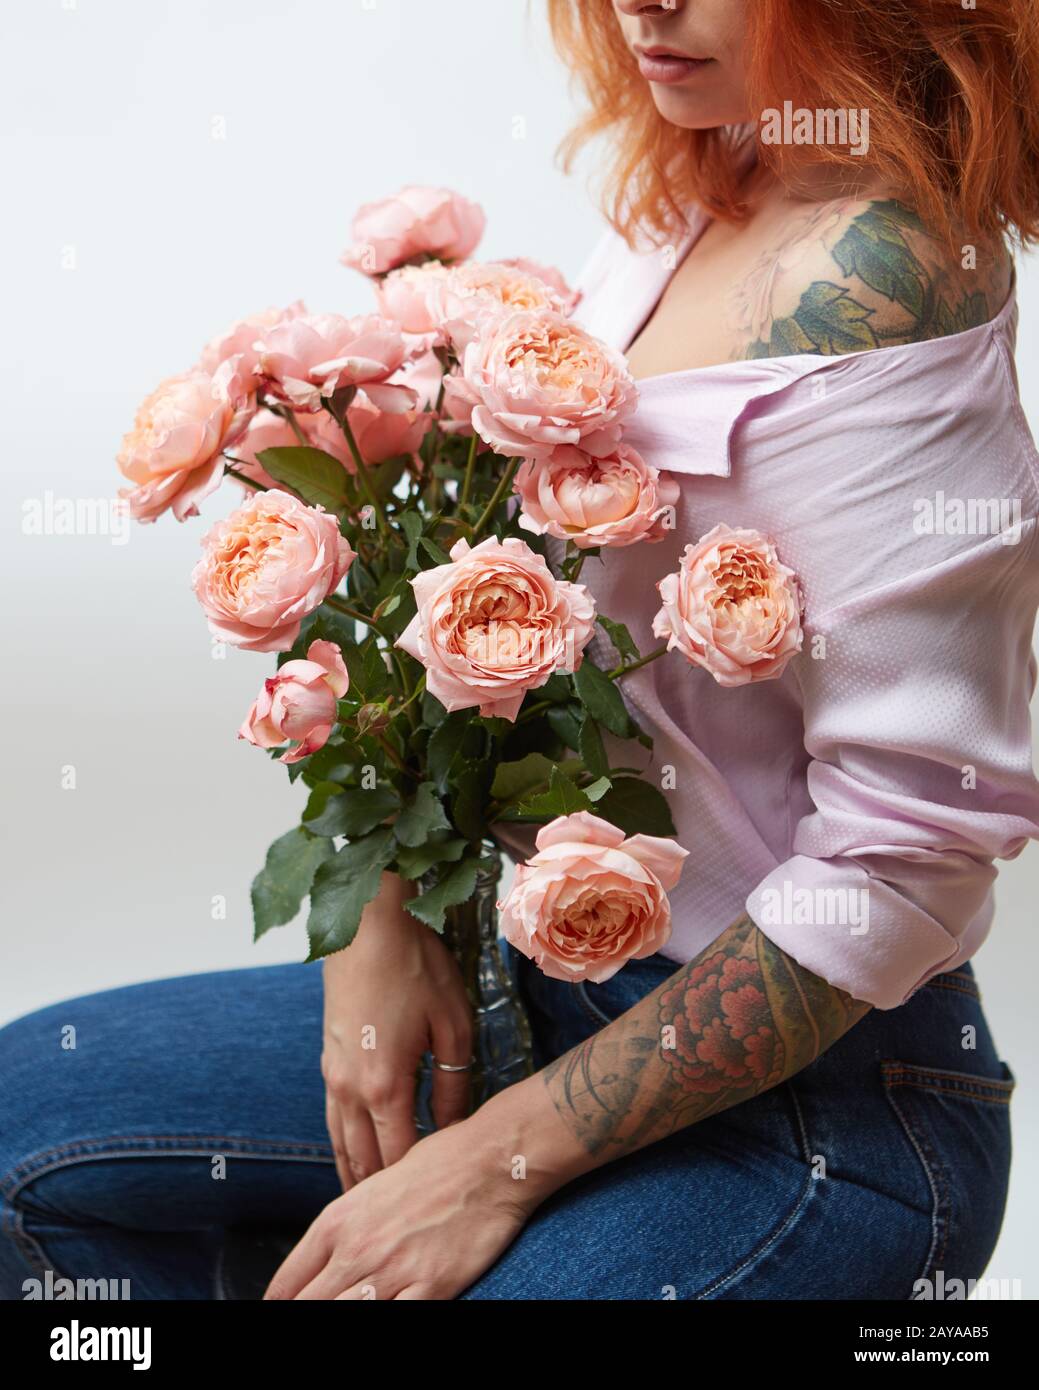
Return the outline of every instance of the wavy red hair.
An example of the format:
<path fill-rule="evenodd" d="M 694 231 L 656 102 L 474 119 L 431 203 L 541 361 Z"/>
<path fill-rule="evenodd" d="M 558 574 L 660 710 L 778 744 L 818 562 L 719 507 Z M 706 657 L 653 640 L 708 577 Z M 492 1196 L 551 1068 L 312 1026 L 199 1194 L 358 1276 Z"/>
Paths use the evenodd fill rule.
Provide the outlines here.
<path fill-rule="evenodd" d="M 1035 0 L 980 0 L 976 9 L 965 9 L 959 0 L 756 0 L 748 9 L 747 80 L 751 111 L 782 109 L 784 100 L 808 109 L 868 109 L 871 148 L 864 158 L 838 146 L 759 145 L 759 156 L 778 173 L 795 176 L 799 161 L 813 159 L 862 171 L 864 163 L 888 188 L 911 190 L 913 204 L 927 226 L 951 243 L 1008 234 L 1024 244 L 1039 239 L 1039 6 Z M 566 169 L 589 139 L 608 133 L 616 149 L 602 188 L 604 211 L 629 242 L 641 230 L 660 242 L 682 227 L 682 208 L 698 203 L 723 220 L 738 222 L 746 215 L 739 191 L 738 147 L 757 138 L 757 129 L 689 131 L 666 122 L 660 115 L 624 41 L 609 0 L 547 0 L 555 46 L 587 97 L 588 109 L 560 147 Z"/>

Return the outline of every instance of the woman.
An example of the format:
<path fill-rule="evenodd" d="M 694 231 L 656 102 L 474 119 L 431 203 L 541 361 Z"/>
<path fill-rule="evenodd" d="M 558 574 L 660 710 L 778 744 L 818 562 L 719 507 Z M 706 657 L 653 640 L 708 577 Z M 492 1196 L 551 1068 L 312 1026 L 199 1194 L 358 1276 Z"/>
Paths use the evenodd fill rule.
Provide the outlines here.
<path fill-rule="evenodd" d="M 272 1277 L 268 1298 L 906 1299 L 981 1276 L 998 1235 L 1008 1179 L 1010 1074 L 993 1047 L 969 963 L 991 924 L 993 859 L 1014 854 L 1039 830 L 1039 793 L 1029 761 L 1030 641 L 1036 606 L 1037 458 L 1015 395 L 1013 278 L 1004 235 L 1039 231 L 1039 36 L 1031 0 L 995 0 L 975 10 L 921 0 L 671 0 L 549 0 L 556 36 L 592 102 L 575 142 L 605 130 L 615 138 L 609 208 L 616 226 L 588 266 L 580 312 L 589 328 L 627 351 L 642 399 L 631 441 L 683 488 L 674 536 L 661 543 L 659 571 L 720 520 L 765 531 L 804 585 L 812 645 L 780 680 L 726 690 L 676 662 L 647 665 L 625 687 L 654 743 L 689 861 L 672 901 L 676 927 L 667 951 L 594 986 L 563 986 L 518 959 L 542 1069 L 465 1117 L 470 1022 L 458 971 L 439 940 L 403 910 L 403 885 L 388 875 L 352 946 L 325 963 L 323 1040 L 317 972 L 303 965 L 143 984 L 45 1010 L 4 1029 L 0 1276 L 8 1298 L 47 1267 L 70 1277 L 129 1276 L 134 1297 L 225 1297 L 227 1229 L 273 1222 L 305 1232 Z M 618 559 L 584 575 L 605 610 L 647 638 L 655 606 Z M 437 1133 L 415 1143 L 412 1075 L 427 1046 L 435 1052 Z"/>

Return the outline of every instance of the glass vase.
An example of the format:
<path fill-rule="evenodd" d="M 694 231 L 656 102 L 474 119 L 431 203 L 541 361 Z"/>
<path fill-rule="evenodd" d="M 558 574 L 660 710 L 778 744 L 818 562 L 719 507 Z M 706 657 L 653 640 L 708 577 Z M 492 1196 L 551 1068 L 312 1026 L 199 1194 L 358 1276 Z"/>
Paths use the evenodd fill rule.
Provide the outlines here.
<path fill-rule="evenodd" d="M 473 1012 L 473 1064 L 469 1072 L 470 1113 L 495 1094 L 533 1071 L 530 1025 L 512 974 L 503 959 L 497 936 L 497 903 L 502 866 L 497 848 L 486 845 L 472 898 L 447 910 L 443 939 L 458 962 Z M 417 1081 L 416 1122 L 420 1135 L 437 1129 L 432 1112 L 433 1060 L 427 1053 L 420 1064 Z M 453 1064 L 467 1059 L 443 1058 Z"/>

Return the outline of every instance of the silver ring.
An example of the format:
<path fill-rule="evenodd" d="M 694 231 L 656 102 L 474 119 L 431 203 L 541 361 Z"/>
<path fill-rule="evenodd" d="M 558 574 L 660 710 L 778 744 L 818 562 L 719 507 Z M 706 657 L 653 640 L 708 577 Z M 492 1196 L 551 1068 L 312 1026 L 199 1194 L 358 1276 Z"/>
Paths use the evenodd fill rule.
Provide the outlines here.
<path fill-rule="evenodd" d="M 475 1057 L 471 1058 L 469 1062 L 459 1065 L 453 1065 L 438 1061 L 434 1055 L 432 1058 L 433 1066 L 445 1072 L 453 1073 L 464 1072 L 470 1070 L 474 1066 L 476 1061 Z"/>

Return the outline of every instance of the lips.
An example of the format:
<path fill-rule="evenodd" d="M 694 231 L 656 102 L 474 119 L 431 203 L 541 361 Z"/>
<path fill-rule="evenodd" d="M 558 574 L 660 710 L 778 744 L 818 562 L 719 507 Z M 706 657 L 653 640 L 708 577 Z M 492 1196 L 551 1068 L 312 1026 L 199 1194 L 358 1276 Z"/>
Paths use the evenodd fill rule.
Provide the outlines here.
<path fill-rule="evenodd" d="M 641 76 L 646 80 L 652 83 L 668 84 L 682 82 L 713 60 L 695 58 L 662 48 L 636 48 L 635 52 Z"/>

